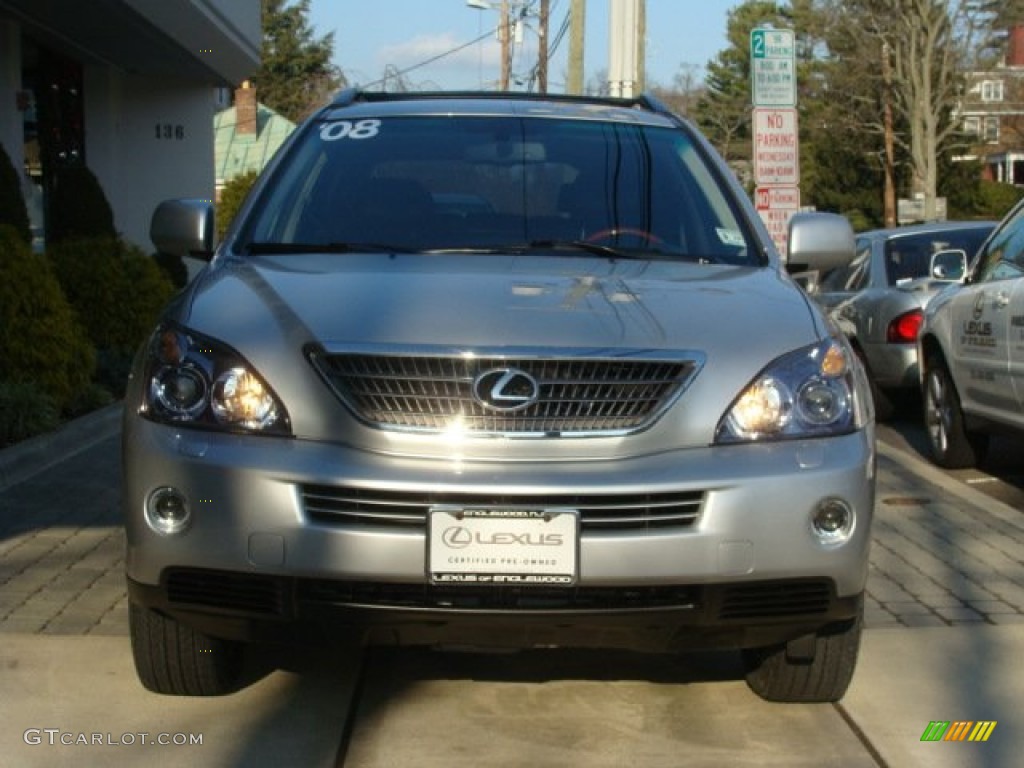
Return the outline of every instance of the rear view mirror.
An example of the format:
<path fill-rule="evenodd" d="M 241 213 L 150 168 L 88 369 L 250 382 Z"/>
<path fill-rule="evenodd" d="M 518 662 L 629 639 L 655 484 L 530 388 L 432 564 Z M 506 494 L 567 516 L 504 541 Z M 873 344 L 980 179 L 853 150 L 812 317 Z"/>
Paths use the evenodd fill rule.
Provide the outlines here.
<path fill-rule="evenodd" d="M 967 268 L 967 256 L 965 251 L 957 249 L 938 251 L 931 256 L 929 275 L 935 279 L 949 281 L 963 281 Z"/>

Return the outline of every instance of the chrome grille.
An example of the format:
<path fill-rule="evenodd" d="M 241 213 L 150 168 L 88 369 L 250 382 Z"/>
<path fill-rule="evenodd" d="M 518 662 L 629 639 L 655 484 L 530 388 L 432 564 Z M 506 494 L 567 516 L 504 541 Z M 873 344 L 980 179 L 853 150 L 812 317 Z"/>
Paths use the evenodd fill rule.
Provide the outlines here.
<path fill-rule="evenodd" d="M 310 358 L 337 395 L 361 420 L 381 427 L 439 432 L 454 428 L 477 434 L 565 435 L 570 434 L 620 433 L 638 430 L 650 424 L 684 387 L 698 367 L 697 359 L 566 358 L 498 357 L 313 353 Z M 537 382 L 537 401 L 515 412 L 503 412 L 481 402 L 473 394 L 474 379 L 484 372 L 498 369 L 522 371 Z"/>
<path fill-rule="evenodd" d="M 308 485 L 301 488 L 302 501 L 307 517 L 318 522 L 349 526 L 390 527 L 425 529 L 428 510 L 435 505 L 481 508 L 548 509 L 558 508 L 579 510 L 581 532 L 645 530 L 667 528 L 690 527 L 699 520 L 704 494 L 698 491 L 595 495 L 554 494 L 543 496 L 530 496 L 485 494 L 401 492 L 314 485 Z"/>

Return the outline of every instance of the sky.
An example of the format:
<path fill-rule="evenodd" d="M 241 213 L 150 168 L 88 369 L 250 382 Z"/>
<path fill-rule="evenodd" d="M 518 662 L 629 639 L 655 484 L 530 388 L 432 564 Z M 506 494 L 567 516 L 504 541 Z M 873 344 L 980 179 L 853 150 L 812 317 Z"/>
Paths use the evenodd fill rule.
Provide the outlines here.
<path fill-rule="evenodd" d="M 334 60 L 352 84 L 378 88 L 387 69 L 408 70 L 405 75 L 415 88 L 427 89 L 455 89 L 494 88 L 499 76 L 500 47 L 494 33 L 501 15 L 495 10 L 478 10 L 468 6 L 466 0 L 311 0 L 309 19 L 318 36 L 334 31 Z M 705 65 L 726 47 L 727 12 L 743 0 L 647 0 L 647 85 L 670 85 L 682 68 L 702 79 Z M 585 79 L 587 83 L 607 69 L 609 0 L 588 0 L 586 8 Z M 536 27 L 523 33 L 523 43 L 517 46 L 512 76 L 528 74 L 536 59 Z M 567 34 L 552 56 L 549 66 L 549 91 L 562 91 L 567 71 L 568 38 Z M 572 0 L 550 0 L 549 38 L 552 43 L 568 12 Z M 499 9 L 501 0 L 491 0 L 491 5 Z M 433 63 L 417 66 L 439 56 Z"/>

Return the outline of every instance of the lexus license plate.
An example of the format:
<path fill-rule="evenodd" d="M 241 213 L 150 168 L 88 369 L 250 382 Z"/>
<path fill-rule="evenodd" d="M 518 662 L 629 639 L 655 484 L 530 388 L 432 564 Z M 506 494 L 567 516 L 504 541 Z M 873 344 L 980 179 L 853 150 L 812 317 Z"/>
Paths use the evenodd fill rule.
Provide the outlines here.
<path fill-rule="evenodd" d="M 550 510 L 503 508 L 464 508 L 440 506 L 431 508 L 429 514 L 427 568 L 431 583 L 463 583 L 519 585 L 574 585 L 578 575 L 578 515 L 575 510 Z"/>

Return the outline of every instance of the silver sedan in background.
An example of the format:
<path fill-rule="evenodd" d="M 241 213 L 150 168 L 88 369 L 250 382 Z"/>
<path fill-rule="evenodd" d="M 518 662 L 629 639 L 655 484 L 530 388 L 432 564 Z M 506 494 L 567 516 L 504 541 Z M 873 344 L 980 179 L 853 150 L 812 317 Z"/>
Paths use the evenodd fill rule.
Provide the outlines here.
<path fill-rule="evenodd" d="M 824 275 L 812 293 L 847 337 L 864 363 L 870 378 L 878 419 L 892 418 L 900 394 L 914 393 L 918 387 L 918 364 L 916 342 L 925 306 L 931 297 L 952 281 L 959 280 L 963 275 L 950 273 L 942 280 L 929 275 L 931 257 L 939 251 L 962 250 L 969 261 L 996 226 L 992 221 L 948 221 L 873 230 L 859 234 L 856 240 L 856 256 L 853 261 Z"/>

